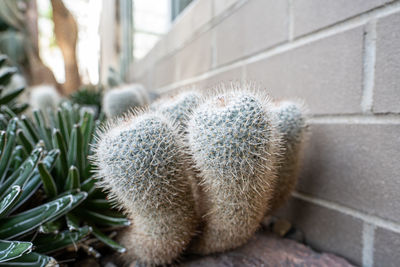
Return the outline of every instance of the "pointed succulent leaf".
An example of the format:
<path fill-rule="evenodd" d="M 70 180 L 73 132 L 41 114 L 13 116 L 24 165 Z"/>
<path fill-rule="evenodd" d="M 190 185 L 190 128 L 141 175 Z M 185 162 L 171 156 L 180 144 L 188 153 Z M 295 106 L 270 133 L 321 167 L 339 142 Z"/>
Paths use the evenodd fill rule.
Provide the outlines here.
<path fill-rule="evenodd" d="M 92 232 L 94 236 L 106 245 L 110 247 L 120 253 L 124 253 L 126 251 L 125 247 L 124 247 L 113 240 L 106 235 L 102 232 L 96 227 L 92 225 L 91 226 L 94 232 Z"/>
<path fill-rule="evenodd" d="M 121 214 L 114 212 L 109 211 L 108 214 L 103 214 L 105 213 L 84 209 L 80 207 L 74 211 L 74 214 L 91 222 L 94 223 L 101 225 L 113 226 L 114 227 L 126 226 L 130 225 L 130 221 L 127 219 L 123 217 L 121 217 Z"/>
<path fill-rule="evenodd" d="M 80 181 L 78 169 L 74 166 L 72 165 L 69 170 L 68 175 L 64 189 L 65 190 L 77 189 L 80 188 Z"/>
<path fill-rule="evenodd" d="M 29 253 L 32 249 L 33 244 L 31 242 L 11 241 L 0 240 L 0 263 L 1 263 L 12 260 L 21 256 L 25 254 L 25 253 Z"/>
<path fill-rule="evenodd" d="M 35 251 L 42 253 L 50 253 L 74 244 L 77 243 L 91 233 L 92 229 L 88 225 L 78 229 L 74 231 L 67 230 L 57 234 L 49 234 L 42 236 L 40 236 L 34 240 L 35 247 L 36 247 Z"/>
<path fill-rule="evenodd" d="M 52 176 L 46 168 L 44 163 L 39 163 L 38 166 L 38 170 L 43 184 L 43 188 L 46 194 L 49 198 L 53 198 L 53 197 L 57 196 L 57 187 L 55 182 Z"/>
<path fill-rule="evenodd" d="M 21 195 L 21 187 L 17 185 L 12 187 L 10 192 L 0 201 L 0 218 L 1 218 L 7 215 L 8 211 L 17 203 L 18 199 Z"/>
<path fill-rule="evenodd" d="M 0 219 L 0 225 L 3 225 L 0 229 L 0 238 L 7 239 L 22 235 L 28 232 L 49 221 L 54 220 L 68 212 L 73 209 L 83 201 L 87 196 L 86 192 L 82 192 L 74 195 L 70 194 L 47 203 L 41 205 L 33 209 L 20 213 L 16 215 L 5 218 Z"/>
<path fill-rule="evenodd" d="M 17 170 L 15 170 L 13 174 L 1 185 L 0 190 L 0 199 L 10 192 L 12 184 L 13 185 L 18 185 L 22 187 L 23 189 L 23 187 L 30 177 L 32 176 L 37 165 L 43 152 L 42 148 L 38 148 L 34 149 L 31 154 Z"/>
<path fill-rule="evenodd" d="M 17 132 L 17 135 L 19 143 L 22 144 L 22 145 L 27 153 L 31 153 L 31 150 L 32 152 L 34 146 L 32 142 L 27 138 L 23 130 L 19 129 Z"/>
<path fill-rule="evenodd" d="M 0 99 L 0 105 L 6 104 L 8 103 L 17 97 L 23 92 L 25 88 L 23 87 L 16 89 L 9 92 L 3 95 Z"/>
<path fill-rule="evenodd" d="M 16 134 L 17 123 L 18 119 L 17 118 L 13 118 L 9 123 L 7 128 L 6 135 L 7 136 L 4 151 L 1 156 L 0 163 L 0 184 L 4 179 L 6 174 L 9 166 L 10 160 L 14 146 L 15 146 Z"/>
<path fill-rule="evenodd" d="M 25 254 L 15 259 L 8 261 L 0 263 L 0 266 L 9 266 L 22 267 L 20 266 L 29 267 L 45 267 L 58 266 L 56 260 L 52 257 L 37 253 L 33 252 L 31 253 Z"/>
<path fill-rule="evenodd" d="M 12 76 L 17 72 L 17 68 L 13 67 L 4 67 L 0 72 L 0 85 L 7 85 L 9 82 Z"/>

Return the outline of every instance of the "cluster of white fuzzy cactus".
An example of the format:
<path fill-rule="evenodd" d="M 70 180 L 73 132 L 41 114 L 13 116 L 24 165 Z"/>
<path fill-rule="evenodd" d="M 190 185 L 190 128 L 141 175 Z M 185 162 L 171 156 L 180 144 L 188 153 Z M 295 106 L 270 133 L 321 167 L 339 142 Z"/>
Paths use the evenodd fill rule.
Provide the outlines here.
<path fill-rule="evenodd" d="M 121 116 L 125 113 L 135 108 L 143 107 L 149 104 L 149 97 L 147 92 L 145 88 L 140 84 L 126 84 L 110 90 L 106 92 L 103 98 L 103 107 L 105 114 L 109 117 L 116 117 Z"/>
<path fill-rule="evenodd" d="M 288 198 L 296 183 L 301 153 L 307 129 L 302 105 L 295 102 L 272 102 L 264 92 L 238 85 L 218 90 L 205 97 L 194 91 L 184 92 L 173 97 L 166 97 L 151 106 L 148 110 L 127 114 L 107 124 L 99 135 L 94 158 L 100 183 L 108 189 L 111 196 L 127 211 L 133 224 L 122 236 L 121 240 L 127 249 L 127 259 L 149 264 L 167 264 L 173 262 L 185 251 L 201 254 L 207 254 L 229 250 L 246 243 L 258 228 L 263 217 L 279 207 Z"/>

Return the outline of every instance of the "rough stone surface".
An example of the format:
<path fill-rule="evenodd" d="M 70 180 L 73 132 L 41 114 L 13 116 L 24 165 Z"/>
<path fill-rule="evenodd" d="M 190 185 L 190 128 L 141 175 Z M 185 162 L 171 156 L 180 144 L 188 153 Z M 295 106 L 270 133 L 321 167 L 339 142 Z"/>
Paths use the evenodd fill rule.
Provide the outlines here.
<path fill-rule="evenodd" d="M 247 244 L 239 248 L 229 252 L 207 256 L 189 259 L 183 259 L 183 262 L 178 266 L 191 267 L 213 266 L 217 267 L 240 266 L 246 267 L 261 266 L 321 266 L 331 267 L 334 266 L 353 266 L 347 261 L 332 254 L 323 253 L 321 254 L 316 252 L 302 244 L 293 241 L 288 239 L 278 238 L 271 234 L 259 232 Z"/>
<path fill-rule="evenodd" d="M 399 259 L 400 251 L 400 233 L 396 233 L 391 231 L 380 228 L 375 230 L 374 247 L 374 259 L 375 267 L 396 267 L 400 266 L 400 257 Z"/>
<path fill-rule="evenodd" d="M 361 111 L 360 105 L 362 88 L 362 82 L 363 28 L 359 27 L 354 29 L 316 41 L 305 45 L 259 61 L 246 66 L 247 79 L 257 81 L 264 87 L 275 97 L 289 99 L 297 98 L 304 99 L 313 114 L 323 114 L 356 113 Z"/>
<path fill-rule="evenodd" d="M 222 21 L 215 29 L 216 43 L 217 65 L 221 65 L 242 57 L 272 46 L 282 42 L 288 39 L 287 28 L 288 19 L 287 16 L 287 1 L 276 1 L 252 0 L 243 5 L 239 10 Z"/>
<path fill-rule="evenodd" d="M 339 256 L 344 257 L 354 264 L 360 265 L 362 261 L 362 242 L 361 238 L 362 230 L 362 221 L 342 213 L 309 203 L 293 197 L 286 206 L 279 210 L 276 216 L 287 220 L 293 224 L 294 228 L 304 233 L 304 241 L 313 248 L 321 251 L 333 253 Z"/>
<path fill-rule="evenodd" d="M 350 0 L 352 1 L 344 0 L 324 1 L 318 0 L 297 0 L 293 1 L 293 14 L 294 32 L 295 36 L 299 36 L 339 22 L 384 4 L 392 0 Z"/>
<path fill-rule="evenodd" d="M 399 161 L 400 149 L 400 124 L 337 124 L 312 124 L 310 141 L 305 152 L 304 167 L 300 177 L 297 189 L 302 192 L 324 199 L 339 203 L 348 207 L 395 221 L 400 221 L 400 181 L 399 177 L 400 169 Z"/>
<path fill-rule="evenodd" d="M 377 24 L 376 58 L 375 86 L 373 111 L 378 113 L 393 112 L 400 113 L 400 45 L 400 13 L 397 13 L 390 16 L 380 19 Z"/>

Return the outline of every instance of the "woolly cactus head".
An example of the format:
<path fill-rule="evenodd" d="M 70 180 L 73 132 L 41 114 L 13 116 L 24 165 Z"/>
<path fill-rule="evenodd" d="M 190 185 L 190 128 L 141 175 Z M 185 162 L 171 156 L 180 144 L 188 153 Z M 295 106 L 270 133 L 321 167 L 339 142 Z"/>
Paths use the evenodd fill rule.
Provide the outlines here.
<path fill-rule="evenodd" d="M 274 196 L 272 200 L 270 212 L 274 212 L 285 203 L 290 196 L 296 185 L 297 180 L 300 168 L 301 154 L 307 135 L 308 130 L 308 126 L 306 122 L 305 114 L 306 110 L 303 104 L 299 102 L 287 101 L 277 102 L 272 111 L 275 115 L 278 122 L 277 128 L 282 137 L 282 154 L 280 158 L 277 173 L 277 183 L 274 192 Z"/>
<path fill-rule="evenodd" d="M 61 97 L 54 86 L 48 85 L 42 85 L 40 86 L 36 86 L 31 88 L 30 103 L 31 107 L 34 109 L 48 110 L 49 108 L 53 110 L 55 110 L 60 102 L 61 102 Z"/>
<path fill-rule="evenodd" d="M 196 107 L 200 104 L 202 100 L 202 96 L 198 93 L 194 91 L 186 91 L 175 95 L 163 98 L 159 101 L 156 102 L 151 105 L 151 109 L 157 110 L 170 119 L 174 123 L 179 127 L 180 133 L 186 129 L 188 120 L 190 115 Z"/>
<path fill-rule="evenodd" d="M 121 240 L 128 250 L 127 260 L 137 259 L 149 265 L 170 263 L 179 256 L 186 247 L 194 234 L 196 226 L 196 216 L 194 210 L 194 202 L 189 181 L 187 178 L 184 153 L 180 137 L 170 122 L 157 113 L 145 113 L 137 116 L 129 115 L 108 126 L 100 135 L 93 159 L 98 169 L 98 174 L 102 185 L 109 189 L 112 198 L 116 199 L 131 216 L 134 227 L 123 236 Z"/>
<path fill-rule="evenodd" d="M 290 147 L 300 143 L 304 140 L 304 133 L 307 128 L 306 121 L 304 114 L 305 112 L 305 108 L 303 104 L 299 102 L 287 101 L 283 101 L 277 103 L 275 107 L 271 110 L 277 115 L 278 123 L 277 128 L 282 135 L 283 143 L 286 146 Z"/>
<path fill-rule="evenodd" d="M 211 175 L 223 179 L 245 179 L 255 175 L 260 176 L 265 170 L 270 169 L 274 162 L 272 154 L 277 152 L 275 143 L 279 143 L 279 139 L 276 134 L 275 125 L 272 114 L 268 108 L 271 104 L 267 96 L 259 92 L 253 91 L 249 89 L 234 89 L 220 93 L 211 97 L 196 109 L 189 124 L 189 143 L 198 168 Z"/>
<path fill-rule="evenodd" d="M 155 113 L 137 116 L 129 115 L 108 126 L 106 130 L 101 134 L 97 145 L 95 159 L 101 181 L 104 186 L 110 190 L 112 195 L 123 204 L 127 211 L 136 214 L 140 212 L 147 212 L 156 210 L 173 209 L 175 205 L 181 205 L 180 200 L 173 199 L 177 196 L 173 192 L 182 190 L 188 183 L 185 178 L 184 157 L 182 151 L 182 145 L 174 127 L 166 119 Z"/>
<path fill-rule="evenodd" d="M 123 86 L 118 88 L 110 90 L 111 91 L 106 92 L 103 98 L 103 105 L 104 111 L 108 117 L 117 117 L 122 115 L 132 109 L 146 105 L 143 99 L 143 96 L 140 90 L 135 87 L 127 86 Z"/>

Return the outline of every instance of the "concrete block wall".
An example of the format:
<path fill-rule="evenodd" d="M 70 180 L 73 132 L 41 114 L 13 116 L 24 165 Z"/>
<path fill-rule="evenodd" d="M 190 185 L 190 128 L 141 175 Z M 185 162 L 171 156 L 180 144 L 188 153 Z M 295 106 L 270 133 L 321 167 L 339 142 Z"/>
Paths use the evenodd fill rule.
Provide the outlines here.
<path fill-rule="evenodd" d="M 234 0 L 195 0 L 175 22 L 170 31 L 144 59 L 132 65 L 130 79 L 144 84 L 148 89 L 162 93 L 177 89 L 183 86 L 195 85 L 204 90 L 220 82 L 239 81 L 254 81 L 276 98 L 303 98 L 310 108 L 312 135 L 305 153 L 304 165 L 296 191 L 288 205 L 279 212 L 279 216 L 287 218 L 305 234 L 306 242 L 315 249 L 336 253 L 361 266 L 400 266 L 400 18 L 400 0 L 394 0 Z"/>

